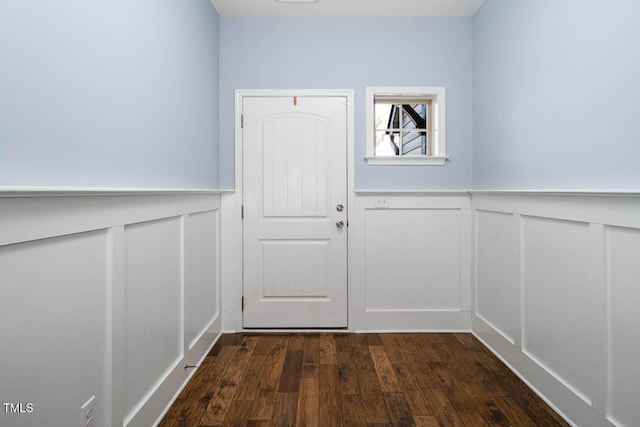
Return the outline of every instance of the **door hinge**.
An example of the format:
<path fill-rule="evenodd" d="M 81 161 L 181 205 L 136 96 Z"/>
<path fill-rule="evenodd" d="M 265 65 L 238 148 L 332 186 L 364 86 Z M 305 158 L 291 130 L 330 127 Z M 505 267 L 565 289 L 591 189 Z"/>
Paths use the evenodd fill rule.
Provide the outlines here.
<path fill-rule="evenodd" d="M 241 128 L 245 127 L 244 126 L 244 116 L 242 113 L 241 118 Z"/>
<path fill-rule="evenodd" d="M 242 296 L 241 299 L 241 311 L 244 311 L 244 296 Z"/>
<path fill-rule="evenodd" d="M 244 217 L 244 205 L 241 205 L 241 219 L 245 218 Z"/>

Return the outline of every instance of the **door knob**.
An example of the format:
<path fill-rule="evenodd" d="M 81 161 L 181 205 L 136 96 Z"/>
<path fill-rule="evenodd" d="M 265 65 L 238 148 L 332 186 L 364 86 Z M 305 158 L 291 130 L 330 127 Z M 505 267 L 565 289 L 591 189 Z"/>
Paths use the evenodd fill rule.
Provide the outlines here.
<path fill-rule="evenodd" d="M 342 212 L 344 208 L 345 207 L 341 204 L 339 204 L 336 206 L 336 210 L 339 212 Z"/>
<path fill-rule="evenodd" d="M 344 224 L 344 221 L 343 220 L 339 220 L 336 222 L 336 226 L 339 228 L 343 228 Z"/>

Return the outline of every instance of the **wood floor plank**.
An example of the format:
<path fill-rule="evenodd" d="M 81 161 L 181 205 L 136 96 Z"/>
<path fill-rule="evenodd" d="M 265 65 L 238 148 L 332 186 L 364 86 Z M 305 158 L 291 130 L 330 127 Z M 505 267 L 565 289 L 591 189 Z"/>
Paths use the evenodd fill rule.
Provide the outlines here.
<path fill-rule="evenodd" d="M 415 426 L 414 420 L 405 400 L 403 393 L 384 393 L 384 399 L 389 413 L 392 426 Z"/>
<path fill-rule="evenodd" d="M 274 346 L 280 344 L 284 341 L 286 341 L 286 336 L 282 334 L 264 334 L 258 336 L 258 341 L 254 350 L 254 355 L 261 355 L 265 356 L 270 354 Z"/>
<path fill-rule="evenodd" d="M 543 401 L 516 376 L 506 369 L 496 373 L 496 377 L 504 390 L 506 390 L 505 394 L 499 397 L 509 397 L 515 400 L 518 406 L 527 413 L 529 417 L 542 425 L 555 425 L 558 423 L 564 423 L 564 420 Z"/>
<path fill-rule="evenodd" d="M 376 345 L 380 346 L 384 345 L 380 337 L 380 334 L 376 333 L 368 333 L 370 334 L 365 334 L 362 336 L 366 338 L 367 344 L 369 346 Z"/>
<path fill-rule="evenodd" d="M 247 427 L 273 427 L 271 420 L 249 420 L 247 423 Z"/>
<path fill-rule="evenodd" d="M 253 354 L 244 377 L 235 397 L 238 400 L 247 400 L 252 401 L 256 399 L 259 389 L 259 381 L 265 367 L 266 361 L 266 356 Z"/>
<path fill-rule="evenodd" d="M 416 427 L 440 427 L 440 424 L 435 416 L 429 415 L 414 415 L 414 420 Z"/>
<path fill-rule="evenodd" d="M 462 383 L 470 397 L 478 396 L 484 396 L 488 395 L 493 396 L 507 396 L 509 393 L 501 382 L 496 380 L 496 375 L 484 369 L 480 364 L 470 363 L 466 367 L 473 377 L 473 381 L 463 381 Z"/>
<path fill-rule="evenodd" d="M 402 349 L 403 343 L 400 337 L 403 334 L 384 334 L 380 336 L 383 343 L 385 351 L 389 359 L 392 364 L 405 364 L 410 363 Z"/>
<path fill-rule="evenodd" d="M 246 426 L 248 422 L 249 412 L 251 406 L 253 402 L 246 400 L 232 400 L 231 404 L 230 404 L 224 419 L 222 423 L 223 426 L 236 427 L 241 427 Z"/>
<path fill-rule="evenodd" d="M 363 401 L 366 411 L 367 423 L 374 424 L 378 423 L 383 424 L 387 424 L 389 421 L 389 414 L 386 408 L 382 391 L 377 393 L 369 393 L 363 396 Z"/>
<path fill-rule="evenodd" d="M 230 346 L 240 346 L 245 334 L 241 333 L 235 334 L 222 334 L 216 344 L 212 349 L 209 355 L 215 356 L 222 348 Z"/>
<path fill-rule="evenodd" d="M 329 334 L 321 334 L 320 339 L 320 364 L 337 364 L 337 357 L 335 345 L 334 336 Z"/>
<path fill-rule="evenodd" d="M 470 427 L 480 427 L 486 425 L 486 421 L 479 411 L 473 399 L 466 393 L 465 388 L 458 384 L 452 388 L 447 390 L 447 397 L 464 425 Z"/>
<path fill-rule="evenodd" d="M 375 373 L 373 361 L 371 355 L 369 348 L 369 340 L 367 339 L 368 335 L 363 334 L 361 335 L 356 335 L 354 346 L 354 360 L 359 373 L 365 370 L 369 370 Z"/>
<path fill-rule="evenodd" d="M 341 398 L 342 413 L 343 427 L 358 427 L 367 425 L 366 408 L 361 398 L 355 395 L 342 395 Z"/>
<path fill-rule="evenodd" d="M 505 414 L 511 425 L 516 425 L 526 427 L 533 427 L 538 426 L 537 421 L 532 420 L 522 408 L 517 404 L 515 400 L 510 397 L 497 397 L 495 401 L 499 409 Z"/>
<path fill-rule="evenodd" d="M 433 412 L 429 404 L 421 390 L 421 388 L 417 380 L 410 367 L 406 365 L 394 365 L 396 375 L 408 406 L 413 415 L 432 415 Z"/>
<path fill-rule="evenodd" d="M 430 333 L 432 334 L 426 333 L 421 333 L 423 334 L 419 334 L 426 345 L 427 344 L 440 344 L 444 343 L 444 340 L 443 333 Z"/>
<path fill-rule="evenodd" d="M 221 374 L 225 371 L 230 361 L 239 347 L 235 346 L 224 346 L 218 351 L 216 357 L 206 356 L 211 361 L 196 373 L 196 375 L 200 381 L 193 392 L 183 390 L 183 393 L 189 395 L 180 400 L 180 395 L 177 400 L 177 404 L 172 405 L 168 413 L 169 414 L 175 411 L 179 412 L 177 417 L 165 417 L 159 425 L 163 427 L 174 427 L 191 426 L 196 425 L 204 413 L 211 398 L 212 398 L 221 378 Z"/>
<path fill-rule="evenodd" d="M 473 400 L 466 392 L 464 386 L 461 384 L 457 384 L 451 388 L 446 390 L 447 397 L 451 403 L 458 414 L 470 413 L 478 411 Z"/>
<path fill-rule="evenodd" d="M 423 393 L 433 411 L 434 415 L 442 425 L 456 427 L 466 427 L 449 400 L 446 392 L 440 388 L 431 388 L 429 389 L 424 389 Z"/>
<path fill-rule="evenodd" d="M 482 417 L 486 420 L 489 425 L 494 426 L 509 426 L 510 423 L 507 417 L 497 405 L 494 398 L 486 397 L 481 399 L 477 399 L 475 402 L 477 408 Z"/>
<path fill-rule="evenodd" d="M 317 378 L 319 374 L 320 354 L 320 336 L 316 334 L 312 334 L 304 336 L 304 348 L 302 374 L 302 378 Z"/>
<path fill-rule="evenodd" d="M 258 394 L 251 407 L 249 414 L 249 421 L 258 421 L 256 420 L 270 421 L 273 415 L 276 399 L 277 392 L 275 388 L 268 388 L 259 390 Z"/>
<path fill-rule="evenodd" d="M 489 425 L 511 425 L 508 417 L 496 403 L 496 399 L 502 398 L 501 396 L 492 394 L 491 389 L 486 387 L 486 385 L 473 382 L 466 382 L 461 384 L 465 393 L 475 405 L 477 411 Z M 544 415 L 544 409 L 539 413 Z M 552 425 L 563 425 L 553 423 Z"/>
<path fill-rule="evenodd" d="M 412 374 L 415 378 L 421 388 L 435 388 L 440 387 L 441 383 L 439 378 L 434 371 L 430 368 L 428 364 L 418 364 L 414 363 L 409 365 Z"/>
<path fill-rule="evenodd" d="M 545 403 L 471 334 L 334 334 L 330 333 L 306 334 L 242 334 L 223 334 L 160 423 L 160 427 L 196 427 L 229 426 L 240 427 L 285 426 L 454 426 L 525 426 L 566 427 L 567 423 Z"/>
<path fill-rule="evenodd" d="M 337 352 L 337 361 L 339 385 L 340 393 L 343 395 L 350 395 L 359 394 L 358 378 L 355 363 L 352 352 L 348 353 L 344 352 Z"/>
<path fill-rule="evenodd" d="M 320 426 L 319 409 L 319 383 L 318 378 L 303 377 L 301 380 L 300 389 L 298 395 L 297 410 L 296 415 L 297 425 L 304 427 L 316 427 Z"/>
<path fill-rule="evenodd" d="M 334 334 L 334 338 L 336 353 L 342 352 L 343 353 L 349 353 L 353 350 L 351 342 L 348 334 Z"/>
<path fill-rule="evenodd" d="M 258 381 L 258 389 L 276 389 L 279 382 L 286 354 L 287 338 L 280 336 L 274 342 L 268 355 L 266 355 L 265 368 Z"/>
<path fill-rule="evenodd" d="M 470 351 L 477 352 L 482 352 L 487 351 L 485 347 L 482 344 L 474 335 L 470 334 L 456 334 L 456 338 Z"/>
<path fill-rule="evenodd" d="M 488 426 L 486 421 L 477 411 L 472 413 L 458 414 L 462 423 L 466 427 L 484 427 Z M 514 423 L 511 427 L 517 426 Z"/>
<path fill-rule="evenodd" d="M 458 338 L 459 334 L 451 333 L 443 333 L 441 335 L 442 339 L 448 350 L 454 354 L 464 353 L 467 352 L 467 349 L 463 343 L 462 344 Z"/>
<path fill-rule="evenodd" d="M 294 334 L 296 335 L 291 335 L 289 338 L 288 346 L 288 350 L 303 350 L 304 348 L 304 335 L 302 334 Z"/>
<path fill-rule="evenodd" d="M 303 350 L 288 350 L 286 353 L 285 359 L 278 387 L 278 392 L 298 392 L 302 370 Z"/>
<path fill-rule="evenodd" d="M 441 356 L 438 350 L 442 345 L 442 343 L 435 340 L 435 339 L 426 337 L 429 335 L 434 335 L 432 334 L 411 334 L 411 339 L 416 347 L 420 353 L 420 363 L 433 362 L 437 362 L 441 361 Z"/>
<path fill-rule="evenodd" d="M 184 418 L 186 414 L 184 413 L 186 406 L 196 398 L 200 394 L 201 390 L 206 389 L 208 385 L 205 382 L 204 376 L 197 376 L 191 381 L 190 381 L 180 394 L 162 420 L 159 426 L 166 427 L 180 427 L 183 423 Z M 199 368 L 203 370 L 210 369 L 210 365 L 213 364 L 214 357 L 206 356 Z"/>
<path fill-rule="evenodd" d="M 296 420 L 298 396 L 298 392 L 277 392 L 272 420 L 273 426 L 292 427 L 296 424 Z M 296 352 L 301 350 L 292 350 Z"/>
<path fill-rule="evenodd" d="M 287 338 L 283 336 L 278 336 L 273 338 L 271 349 L 269 353 L 266 357 L 264 370 L 258 381 L 258 392 L 250 413 L 249 420 L 271 420 L 276 399 L 276 394 L 283 367 L 286 354 Z"/>
<path fill-rule="evenodd" d="M 428 365 L 432 372 L 435 374 L 439 381 L 439 387 L 449 388 L 454 386 L 455 382 L 454 376 L 452 372 L 451 366 L 444 362 L 430 362 Z"/>
<path fill-rule="evenodd" d="M 421 350 L 419 350 L 415 343 L 413 337 L 415 334 L 404 333 L 406 334 L 399 334 L 399 343 L 408 363 L 416 363 L 423 364 L 429 361 Z"/>
<path fill-rule="evenodd" d="M 385 347 L 381 346 L 369 346 L 369 350 L 374 364 L 374 368 L 381 386 L 381 390 L 385 393 L 395 393 L 401 391 L 394 370 L 385 350 Z"/>
<path fill-rule="evenodd" d="M 342 425 L 342 413 L 339 389 L 338 370 L 336 364 L 321 364 L 319 380 L 320 401 L 319 408 L 320 418 L 324 426 L 338 426 Z"/>
<path fill-rule="evenodd" d="M 207 426 L 215 426 L 222 425 L 227 411 L 232 399 L 238 389 L 241 380 L 245 372 L 255 346 L 257 342 L 257 337 L 253 336 L 245 336 L 239 347 L 222 376 L 222 379 L 212 398 L 209 402 L 205 411 L 198 425 Z"/>
<path fill-rule="evenodd" d="M 358 350 L 355 354 L 355 362 L 358 375 L 358 380 L 360 393 L 366 409 L 367 423 L 372 424 L 387 424 L 389 421 L 388 413 L 384 402 L 382 390 L 375 371 L 374 364 L 369 351 L 368 340 L 358 340 Z"/>
<path fill-rule="evenodd" d="M 490 352 L 485 350 L 484 352 L 465 352 L 461 353 L 458 357 L 465 363 L 471 362 L 478 366 L 482 367 L 486 370 L 490 372 L 502 371 L 504 369 L 505 365 Z"/>
<path fill-rule="evenodd" d="M 450 368 L 449 370 L 456 382 L 472 381 L 476 380 L 475 372 L 472 363 L 466 363 L 465 360 L 474 360 L 473 355 L 476 354 L 469 349 L 455 338 L 459 334 L 446 334 L 445 338 L 445 343 L 438 346 L 437 350 L 440 355 L 440 361 Z"/>

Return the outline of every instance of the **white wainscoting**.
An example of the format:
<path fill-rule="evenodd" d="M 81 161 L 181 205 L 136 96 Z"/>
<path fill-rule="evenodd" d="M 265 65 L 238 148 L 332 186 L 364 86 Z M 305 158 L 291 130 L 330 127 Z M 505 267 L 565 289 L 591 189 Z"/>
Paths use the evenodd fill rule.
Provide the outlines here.
<path fill-rule="evenodd" d="M 640 356 L 640 337 L 637 312 L 640 302 L 640 195 L 615 193 L 543 193 L 473 192 L 472 197 L 475 254 L 472 329 L 474 333 L 566 418 L 578 426 L 620 426 L 635 427 L 640 425 L 640 370 L 636 367 Z"/>
<path fill-rule="evenodd" d="M 33 413 L 11 414 L 0 410 L 0 425 L 22 426 L 43 425 L 80 426 L 81 406 L 94 395 L 97 425 L 149 426 L 156 424 L 195 370 L 184 366 L 199 364 L 220 334 L 220 195 L 216 192 L 146 191 L 0 191 L 0 317 L 4 341 L 0 349 L 0 394 L 5 402 L 33 404 Z"/>
<path fill-rule="evenodd" d="M 357 192 L 349 226 L 350 278 L 349 282 L 351 314 L 350 325 L 357 331 L 468 331 L 470 327 L 470 244 L 471 230 L 469 197 L 466 191 L 454 192 Z"/>

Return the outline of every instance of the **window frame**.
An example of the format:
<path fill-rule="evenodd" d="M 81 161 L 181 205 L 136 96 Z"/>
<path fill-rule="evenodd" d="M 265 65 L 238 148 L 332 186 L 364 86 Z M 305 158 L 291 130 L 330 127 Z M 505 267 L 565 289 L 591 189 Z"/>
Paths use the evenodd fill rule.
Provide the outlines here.
<path fill-rule="evenodd" d="M 446 154 L 445 87 L 366 87 L 366 126 L 367 150 L 365 158 L 369 165 L 444 165 L 448 158 Z M 417 155 L 401 156 L 375 155 L 375 139 L 376 135 L 375 122 L 375 100 L 387 100 L 393 103 L 405 99 L 407 104 L 417 100 L 430 100 L 431 104 L 429 114 L 434 118 L 428 121 L 433 125 L 429 132 L 429 137 L 431 141 L 431 155 Z"/>

